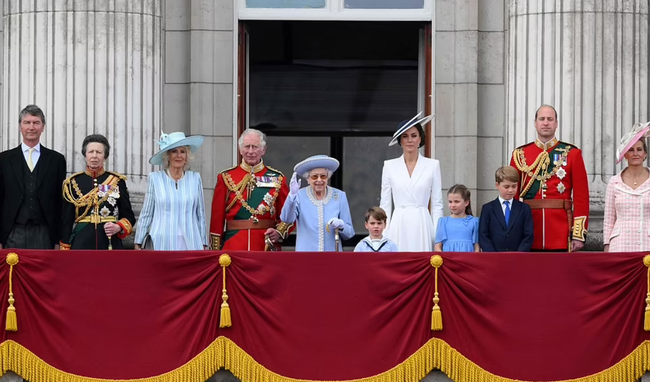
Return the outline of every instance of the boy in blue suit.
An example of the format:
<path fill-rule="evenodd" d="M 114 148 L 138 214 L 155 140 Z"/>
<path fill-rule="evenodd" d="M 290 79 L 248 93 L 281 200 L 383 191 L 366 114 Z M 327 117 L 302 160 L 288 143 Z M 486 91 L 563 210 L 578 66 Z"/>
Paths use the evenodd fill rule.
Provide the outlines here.
<path fill-rule="evenodd" d="M 500 196 L 494 200 L 483 205 L 479 222 L 479 244 L 483 252 L 503 252 L 510 251 L 525 252 L 530 251 L 533 241 L 533 223 L 531 210 L 528 205 L 515 199 L 519 177 L 517 170 L 509 165 L 498 168 L 495 174 L 496 186 Z"/>

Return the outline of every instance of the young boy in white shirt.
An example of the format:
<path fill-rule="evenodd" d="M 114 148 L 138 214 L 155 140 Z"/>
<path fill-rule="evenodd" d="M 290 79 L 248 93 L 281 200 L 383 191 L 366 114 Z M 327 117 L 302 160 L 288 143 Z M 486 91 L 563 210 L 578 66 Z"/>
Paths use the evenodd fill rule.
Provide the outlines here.
<path fill-rule="evenodd" d="M 360 241 L 356 246 L 354 250 L 356 252 L 394 252 L 398 251 L 397 245 L 389 239 L 383 236 L 383 232 L 386 227 L 387 216 L 384 210 L 379 207 L 371 207 L 365 214 L 365 227 L 368 231 L 369 235 Z"/>

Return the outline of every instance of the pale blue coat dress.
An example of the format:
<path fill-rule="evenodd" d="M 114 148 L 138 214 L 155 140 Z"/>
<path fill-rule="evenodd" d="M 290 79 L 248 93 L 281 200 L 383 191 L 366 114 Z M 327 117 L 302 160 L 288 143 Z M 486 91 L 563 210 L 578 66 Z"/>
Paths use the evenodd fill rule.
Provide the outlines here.
<path fill-rule="evenodd" d="M 334 229 L 327 233 L 326 226 L 331 218 L 338 218 L 344 221 L 344 227 L 339 233 L 341 240 L 346 240 L 354 236 L 355 232 L 353 226 L 348 202 L 345 192 L 332 187 L 327 187 L 326 196 L 321 200 L 317 200 L 310 186 L 301 189 L 293 200 L 290 195 L 286 200 L 281 213 L 281 221 L 288 223 L 296 223 L 296 251 L 335 251 L 335 240 Z"/>
<path fill-rule="evenodd" d="M 148 231 L 151 237 L 155 250 L 203 250 L 203 246 L 207 246 L 206 221 L 202 182 L 199 172 L 186 171 L 183 177 L 177 182 L 164 171 L 157 171 L 149 174 L 148 181 L 148 187 L 143 207 L 137 223 L 136 230 L 135 243 L 141 244 Z"/>

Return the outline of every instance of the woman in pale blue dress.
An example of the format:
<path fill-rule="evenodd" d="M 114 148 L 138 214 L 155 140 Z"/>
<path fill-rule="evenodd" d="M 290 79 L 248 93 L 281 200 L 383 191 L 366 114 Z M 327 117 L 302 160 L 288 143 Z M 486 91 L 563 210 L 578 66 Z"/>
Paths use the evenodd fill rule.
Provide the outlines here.
<path fill-rule="evenodd" d="M 136 226 L 135 248 L 140 250 L 147 234 L 149 234 L 155 250 L 202 250 L 208 248 L 203 188 L 200 173 L 187 170 L 193 158 L 191 153 L 197 151 L 205 139 L 201 136 L 194 136 L 186 137 L 181 131 L 169 134 L 163 134 L 159 142 L 161 150 L 149 160 L 152 165 L 162 165 L 164 170 L 151 173 L 148 179 L 148 187 L 143 207 Z"/>
<path fill-rule="evenodd" d="M 479 218 L 472 216 L 471 203 L 471 192 L 463 185 L 458 184 L 453 186 L 448 192 L 448 199 L 451 215 L 443 218 L 439 219 L 435 240 L 435 251 L 452 252 L 479 252 L 479 247 L 478 242 Z"/>
<path fill-rule="evenodd" d="M 352 223 L 348 201 L 345 192 L 327 185 L 332 173 L 339 167 L 339 162 L 334 158 L 324 155 L 318 155 L 307 158 L 294 167 L 294 173 L 290 182 L 290 193 L 286 200 L 281 213 L 281 221 L 287 223 L 297 223 L 296 251 L 336 251 L 336 241 L 335 237 L 337 230 L 341 241 L 353 237 L 355 233 Z M 297 173 L 308 179 L 309 186 L 300 189 L 300 181 L 297 177 Z M 343 244 L 339 242 L 339 251 Z"/>

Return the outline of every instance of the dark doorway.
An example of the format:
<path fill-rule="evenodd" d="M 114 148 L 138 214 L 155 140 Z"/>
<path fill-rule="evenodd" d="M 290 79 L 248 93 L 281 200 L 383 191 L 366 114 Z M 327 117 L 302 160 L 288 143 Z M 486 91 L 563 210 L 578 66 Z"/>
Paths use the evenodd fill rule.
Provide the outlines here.
<path fill-rule="evenodd" d="M 363 218 L 366 209 L 379 204 L 381 173 L 384 160 L 402 155 L 399 146 L 387 147 L 388 143 L 399 122 L 412 117 L 418 112 L 418 101 L 424 98 L 425 93 L 422 57 L 425 25 L 419 22 L 339 22 L 249 21 L 242 25 L 248 35 L 247 48 L 247 92 L 248 102 L 242 115 L 248 115 L 248 126 L 259 128 L 268 135 L 268 145 L 265 162 L 277 168 L 290 178 L 294 164 L 311 155 L 327 154 L 339 159 L 341 166 L 331 179 L 331 185 L 346 192 L 350 203 L 353 221 L 357 235 L 345 245 L 353 245 L 366 235 Z"/>

